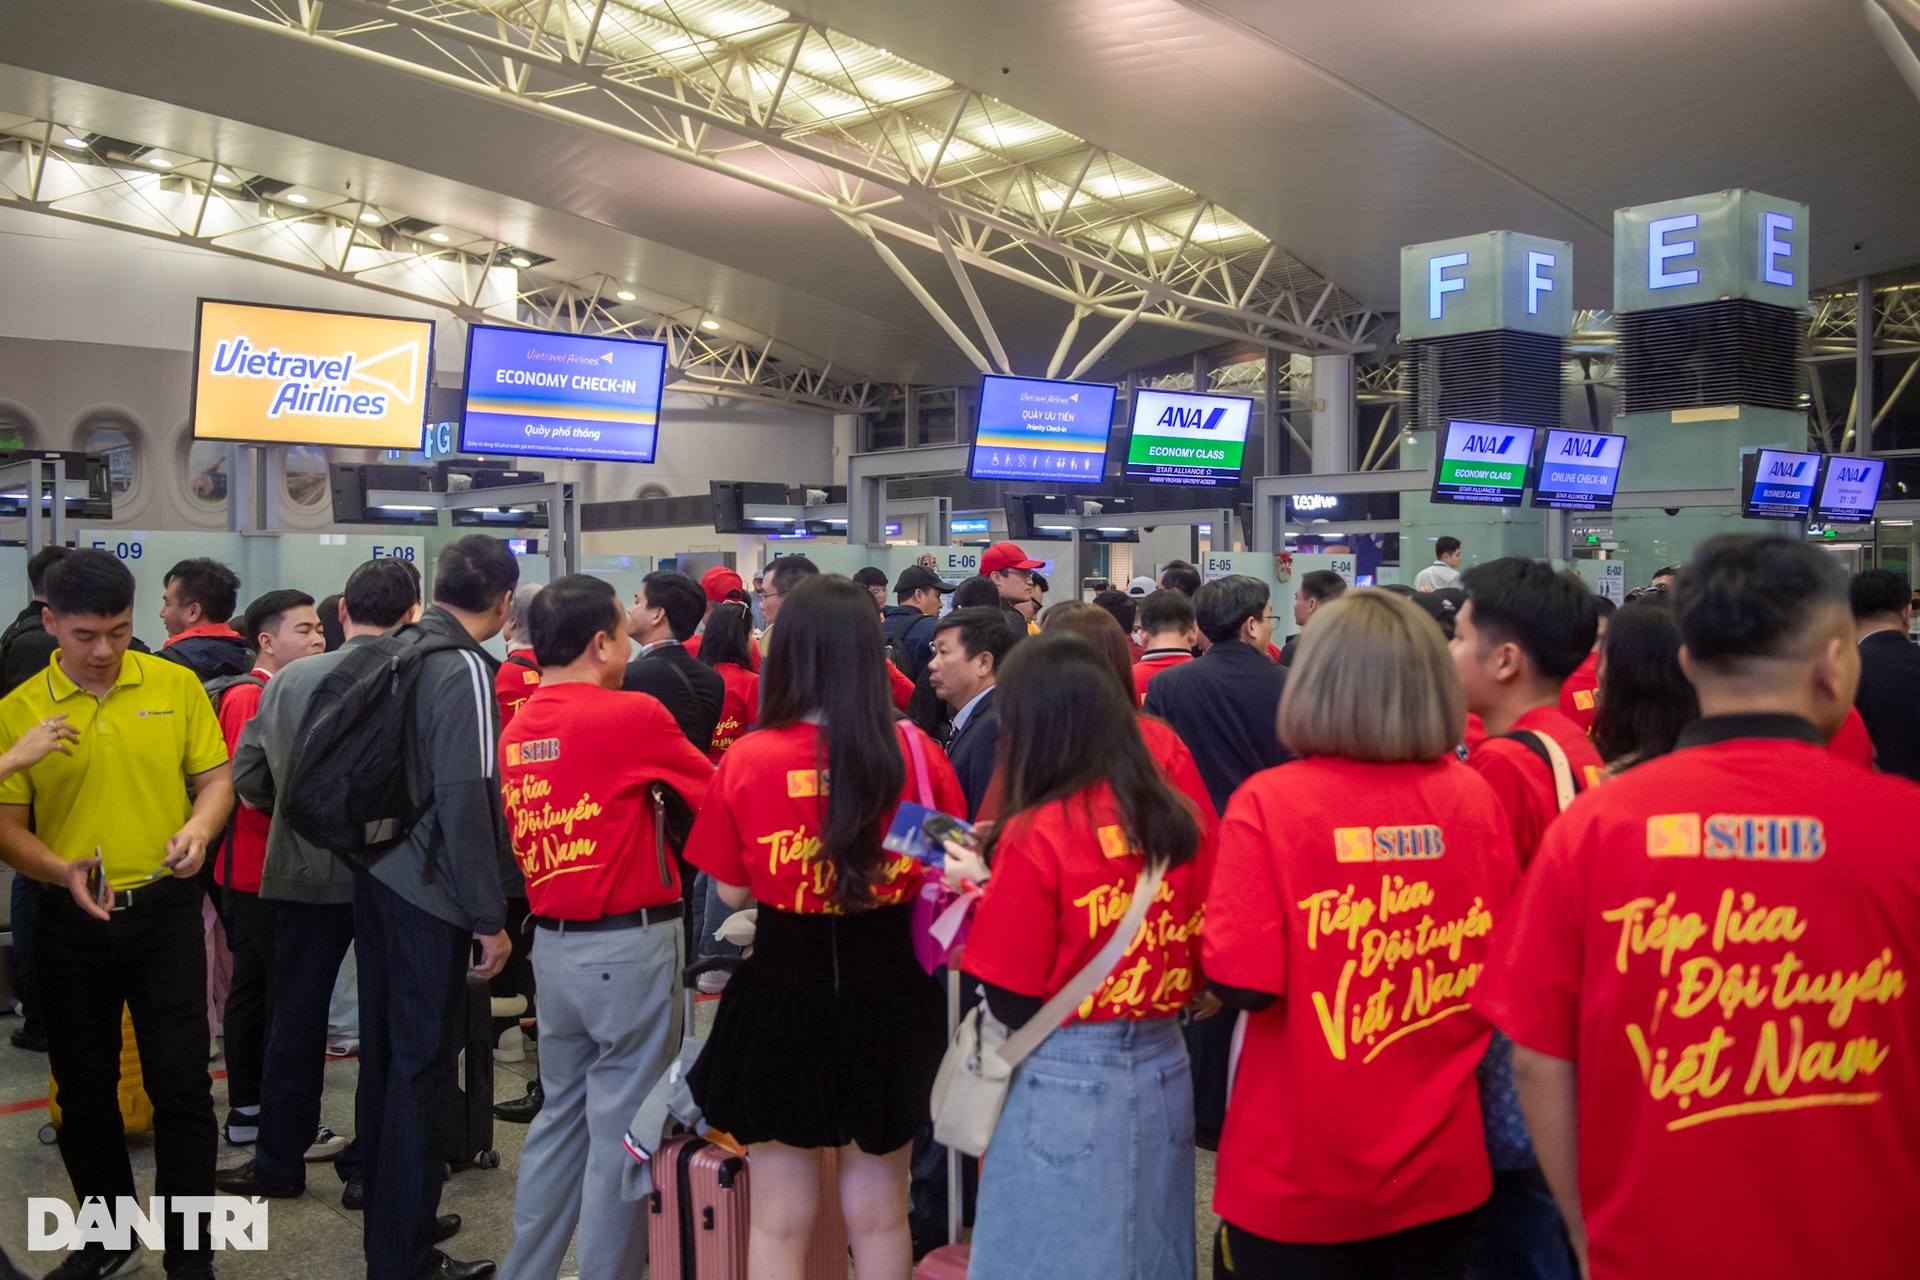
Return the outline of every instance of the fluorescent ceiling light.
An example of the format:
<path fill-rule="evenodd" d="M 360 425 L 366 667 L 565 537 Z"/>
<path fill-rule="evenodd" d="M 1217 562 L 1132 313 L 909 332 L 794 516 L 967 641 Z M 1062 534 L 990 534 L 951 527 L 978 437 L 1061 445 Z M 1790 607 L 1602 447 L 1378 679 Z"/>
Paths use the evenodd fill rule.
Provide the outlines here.
<path fill-rule="evenodd" d="M 63 145 L 70 148 L 79 149 L 84 149 L 89 145 L 87 140 L 77 135 L 70 135 L 63 139 Z"/>
<path fill-rule="evenodd" d="M 362 212 L 359 216 L 359 221 L 365 224 L 379 224 L 382 220 L 379 214 L 370 210 Z"/>
<path fill-rule="evenodd" d="M 212 176 L 212 181 L 217 184 L 226 185 L 232 185 L 237 181 L 234 175 L 225 171 L 216 171 Z"/>
<path fill-rule="evenodd" d="M 388 504 L 374 508 L 378 510 L 423 512 L 436 509 L 430 506 L 418 505 Z"/>
<path fill-rule="evenodd" d="M 524 256 L 517 255 L 510 258 L 510 264 L 516 268 L 525 269 L 531 267 L 532 263 L 530 259 Z"/>
<path fill-rule="evenodd" d="M 284 197 L 288 202 L 298 205 L 304 205 L 310 202 L 308 197 L 298 192 L 289 192 Z"/>
<path fill-rule="evenodd" d="M 622 301 L 631 302 L 635 300 L 636 295 L 631 291 L 622 289 L 616 292 L 616 297 Z"/>
<path fill-rule="evenodd" d="M 431 241 L 437 243 L 444 244 L 449 242 L 449 237 L 444 233 L 436 231 L 429 233 L 427 238 Z"/>
<path fill-rule="evenodd" d="M 705 330 L 712 331 L 718 330 L 720 326 L 716 320 L 710 318 L 704 319 L 700 322 L 700 327 Z"/>
<path fill-rule="evenodd" d="M 146 163 L 155 168 L 171 168 L 173 162 L 165 157 L 155 155 L 146 157 Z"/>

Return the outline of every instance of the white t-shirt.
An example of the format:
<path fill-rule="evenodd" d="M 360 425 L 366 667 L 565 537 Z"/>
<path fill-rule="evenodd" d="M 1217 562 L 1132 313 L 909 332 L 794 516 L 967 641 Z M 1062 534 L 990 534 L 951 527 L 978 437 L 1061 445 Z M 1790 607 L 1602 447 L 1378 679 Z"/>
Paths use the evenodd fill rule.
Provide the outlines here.
<path fill-rule="evenodd" d="M 1443 561 L 1436 560 L 1436 562 L 1418 573 L 1413 584 L 1416 590 L 1422 592 L 1431 592 L 1446 588 L 1458 588 L 1461 582 L 1461 572 Z"/>

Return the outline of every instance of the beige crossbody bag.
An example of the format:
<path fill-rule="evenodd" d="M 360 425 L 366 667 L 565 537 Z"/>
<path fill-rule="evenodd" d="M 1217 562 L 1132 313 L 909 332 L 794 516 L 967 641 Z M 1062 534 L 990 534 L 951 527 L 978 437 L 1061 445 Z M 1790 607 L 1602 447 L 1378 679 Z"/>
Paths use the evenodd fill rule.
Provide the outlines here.
<path fill-rule="evenodd" d="M 1138 932 L 1164 876 L 1164 866 L 1143 869 L 1126 912 L 1103 948 L 1021 1028 L 1011 1034 L 982 1004 L 970 1011 L 959 1023 L 936 1076 L 931 1099 L 936 1140 L 964 1154 L 979 1156 L 985 1152 L 1009 1092 L 1011 1072 L 1044 1042 L 1111 973 Z"/>

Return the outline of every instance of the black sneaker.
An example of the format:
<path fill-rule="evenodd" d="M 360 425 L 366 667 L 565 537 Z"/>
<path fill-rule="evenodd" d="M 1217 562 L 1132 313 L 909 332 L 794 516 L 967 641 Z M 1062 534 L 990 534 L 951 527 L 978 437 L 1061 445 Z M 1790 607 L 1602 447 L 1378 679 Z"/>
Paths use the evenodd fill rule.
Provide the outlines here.
<path fill-rule="evenodd" d="M 123 1276 L 139 1269 L 143 1262 L 142 1249 L 137 1245 L 127 1250 L 108 1250 L 96 1244 L 90 1244 L 79 1250 L 71 1252 L 63 1262 L 46 1276 L 44 1280 L 103 1280 L 107 1277 Z"/>
<path fill-rule="evenodd" d="M 43 1028 L 29 1021 L 13 1031 L 9 1038 L 11 1045 L 16 1048 L 43 1054 L 48 1051 L 48 1042 Z"/>
<path fill-rule="evenodd" d="M 361 1211 L 364 1207 L 364 1184 L 357 1180 L 349 1180 L 344 1185 L 342 1195 L 342 1209 L 350 1211 Z"/>
<path fill-rule="evenodd" d="M 255 1144 L 258 1137 L 258 1115 L 247 1116 L 235 1111 L 229 1111 L 223 1126 L 223 1137 L 229 1146 L 247 1146 Z"/>

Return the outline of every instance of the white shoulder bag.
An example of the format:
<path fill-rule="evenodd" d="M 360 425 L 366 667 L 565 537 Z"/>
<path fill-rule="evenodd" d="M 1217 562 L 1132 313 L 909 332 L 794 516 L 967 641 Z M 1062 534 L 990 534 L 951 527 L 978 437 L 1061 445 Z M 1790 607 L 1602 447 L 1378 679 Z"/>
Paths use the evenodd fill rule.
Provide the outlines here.
<path fill-rule="evenodd" d="M 1137 934 L 1164 876 L 1164 867 L 1150 867 L 1143 869 L 1126 912 L 1103 948 L 1019 1029 L 1011 1033 L 982 1005 L 969 1012 L 958 1025 L 937 1073 L 931 1100 L 935 1140 L 965 1154 L 979 1156 L 985 1152 L 1009 1092 L 1011 1072 L 1058 1028 L 1114 969 Z"/>

